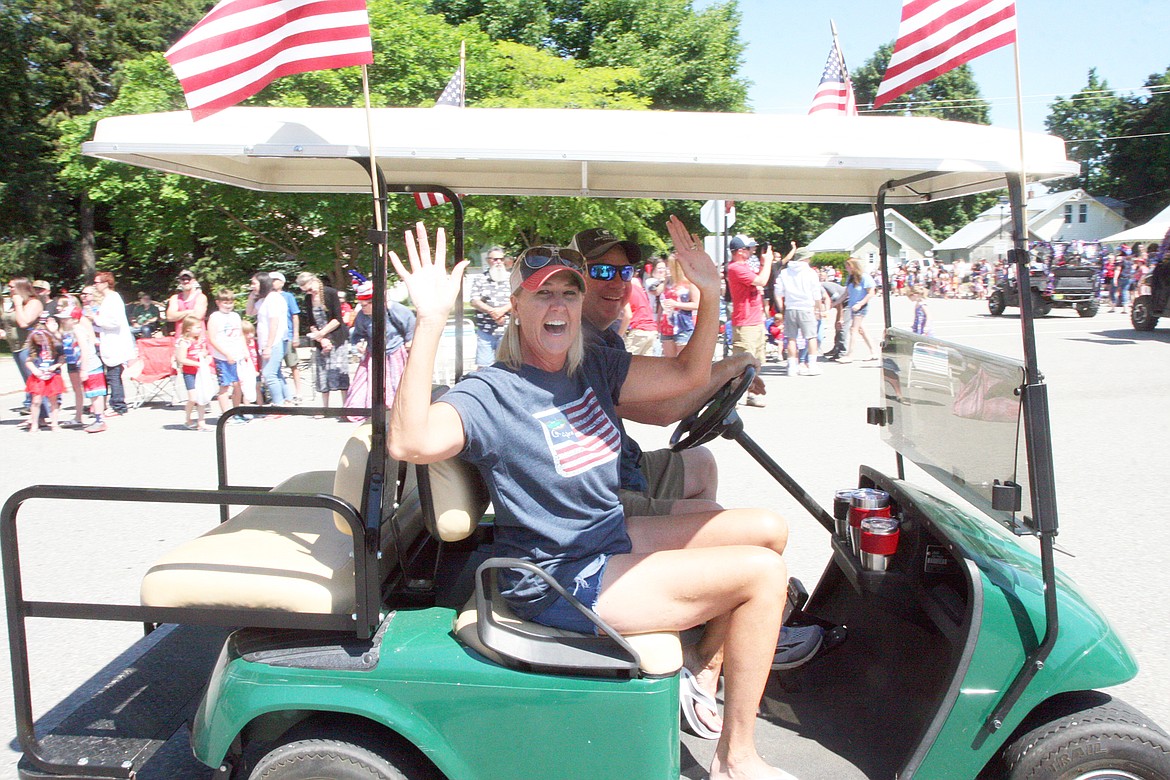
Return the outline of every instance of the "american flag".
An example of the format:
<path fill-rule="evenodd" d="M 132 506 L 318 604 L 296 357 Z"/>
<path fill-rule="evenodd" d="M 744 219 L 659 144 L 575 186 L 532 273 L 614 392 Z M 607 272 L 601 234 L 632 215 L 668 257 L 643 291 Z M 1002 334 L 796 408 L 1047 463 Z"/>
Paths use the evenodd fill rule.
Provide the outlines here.
<path fill-rule="evenodd" d="M 256 94 L 277 77 L 298 73 L 373 63 L 368 14 L 364 0 L 222 0 L 165 54 L 182 86 L 188 106 L 197 121 Z"/>
<path fill-rule="evenodd" d="M 874 101 L 875 108 L 920 85 L 987 52 L 1016 42 L 1016 17 L 1014 0 L 904 0 L 898 37 L 895 48 Z"/>
<path fill-rule="evenodd" d="M 541 424 L 558 474 L 564 477 L 572 477 L 620 457 L 620 434 L 617 427 L 601 406 L 592 388 L 588 388 L 581 398 L 564 406 L 548 410 L 534 415 Z"/>
<path fill-rule="evenodd" d="M 835 42 L 830 51 L 815 97 L 808 113 L 812 114 L 824 111 L 828 111 L 856 117 L 858 112 L 851 81 Z"/>
<path fill-rule="evenodd" d="M 462 60 L 459 66 L 451 78 L 435 104 L 435 107 L 457 107 L 461 108 L 465 106 L 465 70 Z M 413 194 L 418 209 L 426 209 L 449 202 L 448 198 L 443 194 L 435 192 Z"/>

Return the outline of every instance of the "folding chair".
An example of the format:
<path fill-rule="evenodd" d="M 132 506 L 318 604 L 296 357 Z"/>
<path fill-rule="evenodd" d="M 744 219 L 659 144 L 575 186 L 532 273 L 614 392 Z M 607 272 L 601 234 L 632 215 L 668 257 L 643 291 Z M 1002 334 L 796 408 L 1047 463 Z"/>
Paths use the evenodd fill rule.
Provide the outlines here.
<path fill-rule="evenodd" d="M 953 375 L 947 349 L 923 342 L 915 342 L 912 351 L 908 382 L 909 386 L 941 388 L 953 396 L 954 390 L 952 379 Z"/>
<path fill-rule="evenodd" d="M 183 400 L 175 380 L 177 373 L 173 357 L 174 341 L 173 337 L 158 337 L 137 339 L 138 357 L 129 363 L 123 377 L 131 382 L 133 391 L 127 393 L 129 406 L 136 409 L 146 403 L 161 401 L 167 404 L 178 403 Z"/>

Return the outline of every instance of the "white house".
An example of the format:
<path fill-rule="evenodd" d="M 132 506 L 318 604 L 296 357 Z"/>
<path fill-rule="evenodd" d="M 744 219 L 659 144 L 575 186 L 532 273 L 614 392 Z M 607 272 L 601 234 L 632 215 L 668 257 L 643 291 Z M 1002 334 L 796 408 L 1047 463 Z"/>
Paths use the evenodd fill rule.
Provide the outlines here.
<path fill-rule="evenodd" d="M 879 237 L 873 213 L 869 212 L 843 218 L 814 239 L 805 248 L 813 253 L 826 252 L 845 252 L 864 261 L 870 270 L 877 266 Z M 889 257 L 894 261 L 920 260 L 929 256 L 935 244 L 934 240 L 910 221 L 894 210 L 888 208 L 885 213 L 885 228 Z"/>
<path fill-rule="evenodd" d="M 1127 222 L 1122 212 L 1124 204 L 1111 198 L 1095 198 L 1082 189 L 1054 192 L 1030 188 L 1030 193 L 1039 192 L 1026 203 L 1028 240 L 1049 242 L 1078 240 L 1097 241 L 1126 228 Z M 971 222 L 934 247 L 936 258 L 944 264 L 961 260 L 976 262 L 1005 259 L 1011 242 L 1010 208 L 1005 196 L 999 203 L 981 213 Z"/>

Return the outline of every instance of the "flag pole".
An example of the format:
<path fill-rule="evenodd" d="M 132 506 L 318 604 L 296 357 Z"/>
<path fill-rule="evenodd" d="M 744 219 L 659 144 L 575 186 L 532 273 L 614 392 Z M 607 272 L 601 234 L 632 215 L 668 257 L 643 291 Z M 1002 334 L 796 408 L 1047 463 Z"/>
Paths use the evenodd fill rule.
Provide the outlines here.
<path fill-rule="evenodd" d="M 370 169 L 375 218 L 375 230 L 383 231 L 382 219 L 381 198 L 377 173 L 373 127 L 373 121 L 367 67 L 364 63 L 361 68 L 364 103 L 367 128 Z"/>
<path fill-rule="evenodd" d="M 465 107 L 465 96 L 467 79 L 465 65 L 466 61 L 465 48 L 465 40 L 461 40 L 460 57 L 460 71 L 463 75 L 460 85 L 459 105 L 460 109 Z"/>
<path fill-rule="evenodd" d="M 1025 164 L 1025 153 L 1024 124 L 1022 100 L 1022 83 L 1020 62 L 1018 18 L 1017 19 L 1016 39 L 1013 44 L 1016 98 L 1020 168 L 1019 174 L 1021 190 L 1026 203 L 1027 195 Z"/>
<path fill-rule="evenodd" d="M 838 32 L 834 20 L 830 18 L 830 23 L 833 45 L 842 67 L 843 75 L 844 78 L 848 78 L 848 71 L 838 39 Z"/>

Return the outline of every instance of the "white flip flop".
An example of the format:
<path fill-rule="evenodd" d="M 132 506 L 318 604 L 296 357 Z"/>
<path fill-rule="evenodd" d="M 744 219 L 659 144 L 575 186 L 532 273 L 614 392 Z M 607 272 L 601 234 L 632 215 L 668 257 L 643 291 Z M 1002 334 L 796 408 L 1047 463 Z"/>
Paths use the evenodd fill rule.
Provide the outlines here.
<path fill-rule="evenodd" d="M 694 734 L 703 739 L 713 740 L 719 738 L 721 732 L 710 727 L 699 717 L 695 707 L 702 706 L 711 711 L 718 713 L 717 703 L 710 693 L 700 686 L 694 676 L 687 668 L 683 667 L 680 671 L 680 707 L 683 717 Z"/>

